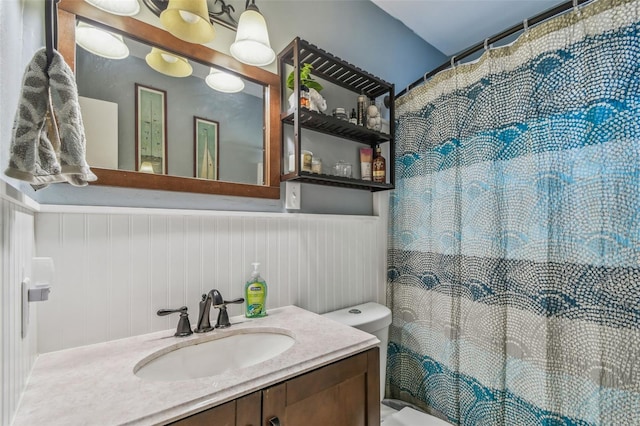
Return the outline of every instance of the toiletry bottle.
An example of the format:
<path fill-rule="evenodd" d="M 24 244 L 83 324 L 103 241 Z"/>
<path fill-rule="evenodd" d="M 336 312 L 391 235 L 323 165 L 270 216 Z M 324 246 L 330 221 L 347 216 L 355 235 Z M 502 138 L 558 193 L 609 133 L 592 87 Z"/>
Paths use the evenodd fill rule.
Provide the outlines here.
<path fill-rule="evenodd" d="M 366 106 L 367 108 L 366 102 L 367 98 L 363 93 L 357 97 L 357 125 L 365 125 L 366 121 Z"/>
<path fill-rule="evenodd" d="M 378 144 L 375 149 L 375 155 L 373 161 L 373 182 L 384 183 L 386 182 L 386 162 L 385 158 L 381 154 L 381 148 Z"/>
<path fill-rule="evenodd" d="M 349 121 L 352 124 L 357 124 L 357 115 L 355 109 L 356 108 L 352 108 L 352 109 Z"/>
<path fill-rule="evenodd" d="M 262 279 L 258 270 L 260 263 L 254 262 L 252 265 L 254 269 L 250 278 L 245 285 L 245 316 L 248 318 L 252 318 L 263 317 L 267 315 L 266 310 L 266 306 L 267 286 L 266 282 Z"/>
<path fill-rule="evenodd" d="M 370 181 L 372 180 L 372 159 L 373 149 L 369 147 L 365 148 L 360 148 L 360 153 L 361 175 L 361 180 L 365 180 Z"/>

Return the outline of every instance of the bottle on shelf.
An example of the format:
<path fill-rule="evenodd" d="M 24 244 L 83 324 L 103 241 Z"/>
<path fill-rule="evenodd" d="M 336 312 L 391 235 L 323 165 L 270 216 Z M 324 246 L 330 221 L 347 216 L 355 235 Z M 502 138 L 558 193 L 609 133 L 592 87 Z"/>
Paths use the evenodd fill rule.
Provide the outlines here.
<path fill-rule="evenodd" d="M 357 115 L 355 109 L 356 108 L 352 108 L 352 109 L 349 121 L 352 124 L 357 124 Z"/>
<path fill-rule="evenodd" d="M 366 123 L 366 119 L 367 97 L 363 93 L 357 97 L 357 125 L 359 125 L 364 126 Z"/>
<path fill-rule="evenodd" d="M 308 109 L 310 109 L 310 93 L 308 87 L 304 85 L 300 85 L 300 107 Z"/>
<path fill-rule="evenodd" d="M 373 181 L 379 183 L 386 183 L 386 162 L 385 158 L 381 155 L 381 148 L 378 144 L 375 149 L 375 153 L 373 161 Z"/>

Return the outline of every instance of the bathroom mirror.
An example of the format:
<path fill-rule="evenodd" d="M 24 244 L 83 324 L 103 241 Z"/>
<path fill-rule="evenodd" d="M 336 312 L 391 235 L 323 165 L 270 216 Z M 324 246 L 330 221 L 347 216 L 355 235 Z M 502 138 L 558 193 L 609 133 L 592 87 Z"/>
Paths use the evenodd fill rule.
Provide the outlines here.
<path fill-rule="evenodd" d="M 81 0 L 62 0 L 58 7 L 58 49 L 75 72 L 87 137 L 87 157 L 100 185 L 279 199 L 280 89 L 278 76 L 262 69 L 240 63 L 231 57 L 205 46 L 181 41 L 162 29 L 132 18 L 113 15 L 102 11 Z M 86 24 L 108 30 L 123 37 L 130 54 L 124 59 L 106 59 L 76 45 L 77 30 Z M 221 71 L 241 78 L 244 88 L 236 93 L 225 93 L 211 89 L 206 82 L 207 75 Z M 152 69 L 146 58 L 152 52 L 159 52 L 170 61 L 178 61 L 188 69 L 183 77 L 170 76 Z"/>

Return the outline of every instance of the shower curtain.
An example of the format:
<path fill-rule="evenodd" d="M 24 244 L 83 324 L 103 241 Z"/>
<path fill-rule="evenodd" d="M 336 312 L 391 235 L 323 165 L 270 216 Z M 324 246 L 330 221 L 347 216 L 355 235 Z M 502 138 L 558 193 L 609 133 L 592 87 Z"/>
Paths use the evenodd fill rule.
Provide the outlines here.
<path fill-rule="evenodd" d="M 597 0 L 528 30 L 511 45 L 486 51 L 476 63 L 454 66 L 396 101 L 396 189 L 391 196 L 388 301 L 393 313 L 388 356 L 387 397 L 406 400 L 456 425 L 640 425 L 640 0 Z"/>

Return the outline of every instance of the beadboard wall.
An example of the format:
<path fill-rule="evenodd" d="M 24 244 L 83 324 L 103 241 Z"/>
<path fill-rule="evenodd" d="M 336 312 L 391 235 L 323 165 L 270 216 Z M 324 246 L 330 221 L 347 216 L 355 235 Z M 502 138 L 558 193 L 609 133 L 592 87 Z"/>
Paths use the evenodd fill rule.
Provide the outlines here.
<path fill-rule="evenodd" d="M 0 424 L 9 426 L 18 405 L 20 396 L 25 386 L 36 356 L 36 328 L 32 327 L 26 338 L 21 337 L 21 283 L 23 278 L 30 275 L 32 258 L 35 252 L 34 235 L 34 209 L 8 195 L 4 182 L 0 181 L 0 262 L 0 324 L 1 334 L 0 361 L 1 368 L 0 373 L 1 394 L 0 403 Z M 32 305 L 30 321 L 33 325 L 36 320 L 36 307 Z"/>
<path fill-rule="evenodd" d="M 267 309 L 293 304 L 317 313 L 321 313 L 369 301 L 385 302 L 386 259 L 386 216 L 346 216 L 237 212 L 214 212 L 150 209 L 58 206 L 42 206 L 36 217 L 36 248 L 38 256 L 53 258 L 57 270 L 50 300 L 38 308 L 38 349 L 41 353 L 132 336 L 176 327 L 178 316 L 157 317 L 157 309 L 188 306 L 192 325 L 197 322 L 200 295 L 216 287 L 227 300 L 243 296 L 244 284 L 252 271 L 251 262 L 259 261 L 261 274 L 268 284 Z M 240 306 L 232 306 L 230 316 L 242 313 Z"/>

